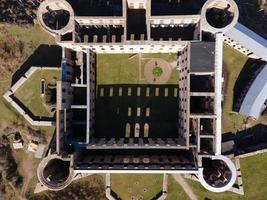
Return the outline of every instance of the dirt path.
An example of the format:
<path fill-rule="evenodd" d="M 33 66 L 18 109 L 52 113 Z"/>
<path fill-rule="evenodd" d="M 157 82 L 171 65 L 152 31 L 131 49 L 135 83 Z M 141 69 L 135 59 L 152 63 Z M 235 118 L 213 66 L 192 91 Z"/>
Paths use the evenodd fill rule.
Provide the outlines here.
<path fill-rule="evenodd" d="M 177 174 L 173 174 L 174 179 L 179 183 L 184 191 L 188 196 L 191 200 L 198 200 L 198 199 L 190 187 L 181 175 Z"/>
<path fill-rule="evenodd" d="M 23 186 L 21 192 L 21 200 L 26 200 L 25 194 L 26 194 L 30 181 L 33 176 L 32 161 L 32 156 L 28 154 L 27 157 L 28 158 L 24 161 L 23 162 L 22 167 L 24 171 L 25 177 L 24 175 L 24 179 Z"/>

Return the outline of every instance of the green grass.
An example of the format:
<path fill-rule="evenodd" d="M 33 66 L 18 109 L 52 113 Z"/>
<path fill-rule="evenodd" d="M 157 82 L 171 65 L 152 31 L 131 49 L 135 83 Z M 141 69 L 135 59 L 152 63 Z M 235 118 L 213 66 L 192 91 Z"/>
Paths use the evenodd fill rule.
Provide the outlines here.
<path fill-rule="evenodd" d="M 163 54 L 157 53 L 159 54 L 142 54 L 141 67 L 141 80 L 139 77 L 139 55 L 132 56 L 131 54 L 101 54 L 97 55 L 97 83 L 100 84 L 148 84 L 144 78 L 143 71 L 144 66 L 149 60 L 149 58 L 161 58 L 171 63 L 176 62 L 176 54 Z M 179 77 L 179 72 L 175 69 L 174 69 L 170 79 L 166 84 L 178 84 Z"/>
<path fill-rule="evenodd" d="M 161 67 L 155 67 L 153 70 L 153 75 L 158 76 L 156 77 L 160 77 L 162 75 L 163 71 Z"/>
<path fill-rule="evenodd" d="M 246 118 L 237 113 L 233 113 L 232 110 L 233 103 L 234 89 L 235 84 L 238 77 L 241 71 L 247 60 L 247 57 L 239 52 L 230 47 L 226 46 L 224 46 L 224 50 L 223 61 L 226 71 L 226 80 L 224 81 L 227 81 L 226 88 L 225 99 L 223 109 L 223 124 L 222 128 L 224 133 L 229 132 L 235 132 L 238 130 L 242 129 L 243 124 L 243 120 Z"/>
<path fill-rule="evenodd" d="M 150 54 L 152 53 L 145 53 L 147 54 L 142 54 L 142 57 L 145 58 L 160 58 L 166 60 L 168 62 L 176 62 L 177 58 L 177 57 L 175 53 L 156 53 Z"/>
<path fill-rule="evenodd" d="M 250 200 L 265 200 L 267 196 L 267 181 L 266 183 L 267 175 L 267 170 L 266 172 L 267 164 L 267 153 L 263 153 L 265 154 L 261 154 L 254 156 L 241 159 L 240 166 L 241 164 L 241 170 L 243 179 L 243 183 L 245 192 L 245 199 Z"/>
<path fill-rule="evenodd" d="M 168 84 L 177 84 L 178 86 L 179 82 L 179 71 L 177 69 L 173 69 L 171 76 L 167 83 Z"/>
<path fill-rule="evenodd" d="M 19 114 L 12 110 L 8 104 L 4 99 L 3 96 L 6 91 L 7 91 L 10 86 L 11 82 L 11 80 L 4 78 L 5 79 L 1 79 L 0 84 L 0 109 L 2 114 L 0 116 L 0 125 L 3 126 L 8 125 L 6 124 L 11 124 L 14 122 L 18 121 L 21 117 Z"/>
<path fill-rule="evenodd" d="M 148 200 L 152 198 L 160 191 L 162 190 L 162 181 L 163 176 L 161 175 L 141 175 L 131 174 L 133 175 L 127 174 L 115 174 L 111 176 L 111 178 L 112 190 L 118 194 L 121 199 L 126 200 L 130 199 L 131 195 L 136 196 L 140 194 L 142 194 L 144 198 L 142 199 Z M 189 198 L 186 194 L 182 189 L 180 185 L 176 182 L 172 176 L 173 175 L 169 175 L 168 178 L 168 194 L 166 200 L 175 200 L 179 199 L 184 200 L 189 200 Z M 147 189 L 147 193 L 143 193 L 142 191 L 143 187 Z M 132 193 L 128 193 L 128 188 L 132 188 Z M 138 181 L 140 185 L 136 186 L 134 183 L 134 182 Z"/>
<path fill-rule="evenodd" d="M 166 200 L 190 200 L 189 198 L 178 183 L 175 180 L 170 174 L 168 177 L 168 194 Z"/>
<path fill-rule="evenodd" d="M 243 68 L 247 61 L 247 57 L 242 54 L 234 49 L 230 47 L 226 46 L 224 46 L 224 58 L 223 60 L 226 72 L 226 75 L 225 80 L 227 84 L 226 85 L 226 90 L 224 103 L 223 108 L 223 123 L 222 128 L 223 133 L 232 132 L 230 133 L 235 133 L 239 131 L 244 130 L 244 120 L 246 120 L 246 117 L 232 111 L 233 102 L 234 98 L 234 87 L 238 77 Z M 248 119 L 248 124 L 252 127 L 258 124 L 267 124 L 267 116 L 266 114 L 262 116 L 257 120 L 254 120 Z"/>
<path fill-rule="evenodd" d="M 10 88 L 11 84 L 12 74 L 23 64 L 39 45 L 44 44 L 54 44 L 54 38 L 48 34 L 43 31 L 38 25 L 32 26 L 21 26 L 5 24 L 0 24 L 0 42 L 4 41 L 8 42 L 12 40 L 16 40 L 20 41 L 24 44 L 25 48 L 24 55 L 20 58 L 16 59 L 12 59 L 11 62 L 12 69 L 5 70 L 0 68 L 4 72 L 0 79 L 0 108 L 1 112 L 0 119 L 0 128 L 17 122 L 22 121 L 22 117 L 12 109 L 10 105 L 2 98 L 3 94 Z"/>
<path fill-rule="evenodd" d="M 240 199 L 241 200 L 243 197 L 240 195 L 229 192 L 217 193 L 210 192 L 205 189 L 199 182 L 196 182 L 191 180 L 187 180 L 188 183 L 191 187 L 193 191 L 198 198 L 200 200 L 207 200 L 205 199 L 212 200 L 236 200 Z"/>
<path fill-rule="evenodd" d="M 138 76 L 138 57 L 136 56 L 130 59 L 129 58 L 130 54 L 101 54 L 97 55 L 97 80 L 98 84 L 135 84 L 139 83 Z"/>
<path fill-rule="evenodd" d="M 46 80 L 45 81 L 46 86 L 49 83 L 53 82 L 53 77 L 56 77 L 57 80 L 60 80 L 60 70 L 38 70 L 16 91 L 15 96 L 36 116 L 51 117 L 55 113 L 50 111 L 51 107 L 46 104 L 45 100 L 45 96 L 43 97 L 40 96 L 40 80 L 42 79 Z"/>
<path fill-rule="evenodd" d="M 148 174 L 112 174 L 111 177 L 111 187 L 114 192 L 121 198 L 124 200 L 130 200 L 131 196 L 133 196 L 137 197 L 141 195 L 142 195 L 144 200 L 148 200 L 152 198 L 156 195 L 162 190 L 163 176 L 164 175 Z M 143 190 L 146 189 L 146 191 Z"/>
<path fill-rule="evenodd" d="M 33 48 L 27 48 L 27 53 L 32 53 L 35 48 L 41 44 L 55 44 L 55 39 L 50 35 L 42 30 L 40 26 L 37 24 L 33 26 L 21 26 L 5 24 L 4 27 L 7 31 L 10 36 L 17 38 L 22 41 L 22 42 L 27 43 Z"/>

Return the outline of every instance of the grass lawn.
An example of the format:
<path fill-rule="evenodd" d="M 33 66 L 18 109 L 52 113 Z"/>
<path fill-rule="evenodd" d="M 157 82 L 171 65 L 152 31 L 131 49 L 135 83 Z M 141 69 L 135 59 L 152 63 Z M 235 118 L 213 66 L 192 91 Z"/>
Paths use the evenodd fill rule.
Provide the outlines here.
<path fill-rule="evenodd" d="M 34 51 L 33 50 L 41 44 L 55 44 L 55 39 L 50 35 L 42 30 L 42 28 L 37 24 L 33 26 L 27 26 L 25 25 L 21 26 L 5 24 L 4 25 L 0 25 L 0 28 L 3 27 L 11 37 L 19 38 L 19 40 L 26 44 L 30 45 L 29 48 L 27 48 L 25 53 L 30 54 Z"/>
<path fill-rule="evenodd" d="M 237 79 L 240 73 L 247 61 L 247 57 L 240 53 L 236 50 L 230 47 L 226 46 L 224 46 L 224 53 L 223 60 L 225 68 L 226 75 L 225 80 L 227 82 L 224 96 L 225 96 L 223 108 L 223 117 L 222 132 L 225 133 L 229 132 L 234 133 L 240 131 L 245 129 L 243 121 L 247 118 L 237 113 L 232 112 L 233 101 L 234 97 L 234 87 Z M 266 114 L 262 116 L 257 120 L 253 120 L 249 119 L 248 122 L 250 126 L 254 126 L 261 123 L 263 124 L 267 124 L 267 116 Z"/>
<path fill-rule="evenodd" d="M 176 62 L 176 54 L 162 54 L 142 54 L 141 67 L 141 80 L 139 77 L 139 55 L 134 56 L 130 54 L 101 54 L 97 55 L 97 83 L 100 84 L 148 84 L 144 78 L 143 73 L 143 68 L 146 62 L 150 60 L 149 58 L 161 58 L 171 63 Z M 179 77 L 178 79 L 179 74 L 178 70 L 174 69 L 170 79 L 166 84 L 178 84 Z"/>
<path fill-rule="evenodd" d="M 168 84 L 177 84 L 178 86 L 179 80 L 179 71 L 177 69 L 173 69 L 171 76 L 167 83 Z"/>
<path fill-rule="evenodd" d="M 226 88 L 226 90 L 223 108 L 223 124 L 222 129 L 223 127 L 223 133 L 230 132 L 235 132 L 238 130 L 242 129 L 243 124 L 243 120 L 246 118 L 237 113 L 233 113 L 232 111 L 233 101 L 234 89 L 235 83 L 241 71 L 247 60 L 247 57 L 230 47 L 226 46 L 224 46 L 224 50 L 223 61 L 225 67 L 226 73 L 226 77 L 225 81 L 227 81 Z"/>
<path fill-rule="evenodd" d="M 166 60 L 168 62 L 173 62 L 175 61 L 176 63 L 177 57 L 175 53 L 155 53 L 149 54 L 151 53 L 145 53 L 147 54 L 142 54 L 142 57 L 145 58 L 160 58 Z"/>
<path fill-rule="evenodd" d="M 172 175 L 169 175 L 168 178 L 168 194 L 166 200 L 190 200 L 189 198 L 178 183 L 175 181 Z"/>
<path fill-rule="evenodd" d="M 35 116 L 52 117 L 54 113 L 55 112 L 51 112 L 51 108 L 53 107 L 46 104 L 45 100 L 45 96 L 41 98 L 40 91 L 40 79 L 44 79 L 46 85 L 53 82 L 53 79 L 55 76 L 56 80 L 60 80 L 60 70 L 38 70 L 16 91 L 15 95 Z"/>
<path fill-rule="evenodd" d="M 133 196 L 134 196 L 136 200 L 140 195 L 142 195 L 144 200 L 148 200 L 153 198 L 156 195 L 162 190 L 163 176 L 164 175 L 154 174 L 112 174 L 111 177 L 111 187 L 114 192 L 121 198 L 124 200 L 130 200 L 132 195 Z"/>
<path fill-rule="evenodd" d="M 139 83 L 138 76 L 138 56 L 133 57 L 129 60 L 130 54 L 100 54 L 98 55 L 97 56 L 97 83 L 100 84 L 137 84 Z"/>

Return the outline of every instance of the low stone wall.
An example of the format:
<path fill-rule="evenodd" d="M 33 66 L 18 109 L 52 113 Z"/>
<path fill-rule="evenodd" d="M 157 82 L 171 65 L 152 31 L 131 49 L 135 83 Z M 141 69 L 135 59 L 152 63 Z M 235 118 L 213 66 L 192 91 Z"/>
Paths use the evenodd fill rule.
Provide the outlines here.
<path fill-rule="evenodd" d="M 24 110 L 13 100 L 12 96 L 28 79 L 31 75 L 39 69 L 40 70 L 58 70 L 61 68 L 53 67 L 40 67 L 32 66 L 14 85 L 3 95 L 4 99 L 21 115 L 33 126 L 51 126 L 55 125 L 55 122 L 53 121 L 48 121 L 36 120 L 32 119 L 32 118 L 29 113 L 28 113 Z"/>
<path fill-rule="evenodd" d="M 265 153 L 267 152 L 267 147 L 266 149 L 258 150 L 253 152 L 247 153 L 240 155 L 236 156 L 239 158 L 243 158 L 256 155 L 258 154 Z"/>

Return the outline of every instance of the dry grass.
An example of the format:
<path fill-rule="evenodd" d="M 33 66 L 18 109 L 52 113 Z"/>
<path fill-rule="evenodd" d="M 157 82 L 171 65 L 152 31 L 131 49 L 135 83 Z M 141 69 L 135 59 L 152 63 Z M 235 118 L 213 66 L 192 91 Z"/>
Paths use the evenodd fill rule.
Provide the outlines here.
<path fill-rule="evenodd" d="M 11 82 L 12 76 L 28 58 L 35 50 L 39 45 L 43 44 L 54 44 L 54 39 L 49 35 L 43 31 L 41 29 L 38 25 L 32 26 L 21 26 L 5 24 L 0 24 L 0 108 L 1 112 L 0 119 L 0 136 L 1 136 L 5 127 L 11 127 L 22 133 L 23 139 L 27 142 L 28 135 L 25 126 L 27 124 L 22 117 L 13 110 L 5 101 L 2 96 L 11 86 Z M 24 172 L 22 167 L 24 160 L 27 156 L 24 150 L 13 152 L 17 163 L 18 163 L 18 169 L 22 176 L 24 176 Z M 12 187 L 11 189 L 7 183 L 7 195 L 2 198 L 9 199 L 17 199 L 20 191 L 12 192 Z M 46 134 L 47 140 L 50 140 L 52 134 L 55 129 L 47 128 L 41 128 Z M 39 161 L 34 160 L 32 165 L 35 169 Z"/>

